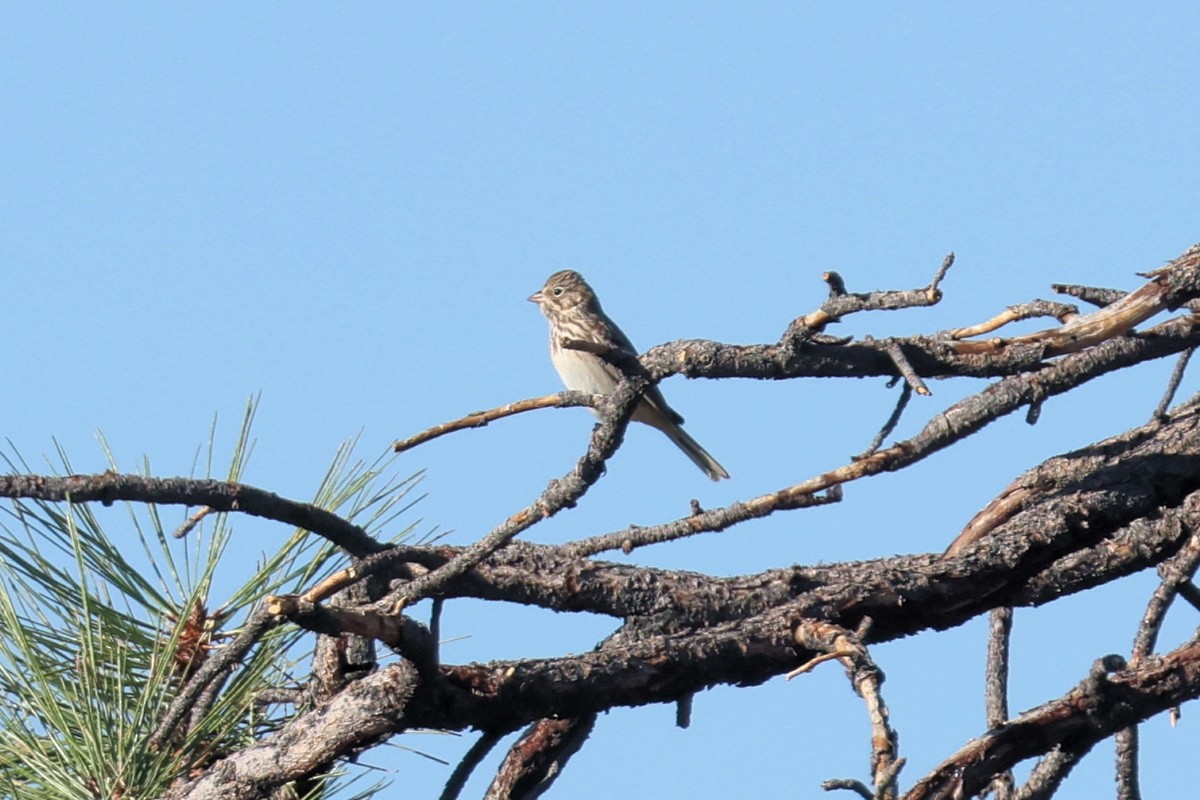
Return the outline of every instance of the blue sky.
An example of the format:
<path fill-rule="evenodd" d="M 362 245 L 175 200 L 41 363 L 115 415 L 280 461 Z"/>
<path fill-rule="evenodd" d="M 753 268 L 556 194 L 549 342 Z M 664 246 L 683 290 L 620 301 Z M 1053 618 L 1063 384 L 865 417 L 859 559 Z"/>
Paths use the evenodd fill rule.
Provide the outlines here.
<path fill-rule="evenodd" d="M 137 4 L 114 7 L 12 3 L 0 10 L 0 253 L 6 278 L 4 435 L 32 461 L 60 441 L 82 471 L 106 466 L 93 434 L 101 429 L 129 470 L 146 454 L 160 474 L 188 473 L 215 412 L 228 442 L 247 397 L 262 392 L 249 482 L 301 499 L 312 495 L 337 444 L 359 433 L 368 458 L 398 438 L 461 413 L 559 389 L 545 350 L 545 322 L 525 298 L 558 268 L 580 269 L 639 347 L 682 337 L 767 342 L 824 298 L 823 270 L 840 270 L 852 290 L 922 286 L 951 249 L 959 255 L 938 308 L 850 318 L 835 333 L 860 336 L 925 332 L 977 322 L 1064 281 L 1122 287 L 1200 239 L 1198 57 L 1186 36 L 1200 21 L 1194 5 L 1055 4 L 1019 11 L 992 5 L 621 3 L 406 5 Z M 910 470 L 848 487 L 845 502 L 635 554 L 637 562 L 735 575 L 772 566 L 937 550 L 1012 477 L 1041 459 L 1145 421 L 1171 367 L 1157 363 L 1048 403 L 1036 428 L 1013 417 Z M 867 774 L 867 720 L 837 666 L 792 682 L 698 696 L 691 730 L 675 730 L 671 707 L 610 713 L 560 781 L 559 796 L 816 796 L 821 779 Z M 693 496 L 709 507 L 779 488 L 843 463 L 870 440 L 895 400 L 882 381 L 692 382 L 674 378 L 663 390 L 735 479 L 713 486 L 656 432 L 637 428 L 581 507 L 528 534 L 548 542 L 679 517 Z M 574 463 L 592 424 L 579 409 L 528 415 L 430 443 L 396 460 L 399 474 L 428 469 L 419 515 L 465 544 L 520 507 Z M 877 648 L 903 750 L 906 786 L 981 729 L 982 623 Z M 1013 710 L 1063 693 L 1098 655 L 1127 650 L 1152 578 L 1142 577 L 1016 617 Z M 463 661 L 587 650 L 610 624 L 461 602 L 447 610 L 445 658 Z M 1174 731 L 1158 719 L 1143 728 L 1146 795 L 1160 797 L 1194 784 L 1196 734 L 1187 715 Z M 415 797 L 436 796 L 448 769 L 402 752 L 373 753 Z M 1101 745 L 1071 778 L 1063 796 L 1087 797 L 1111 787 L 1111 746 Z M 933 398 L 913 400 L 898 437 L 982 383 L 934 382 Z M 454 761 L 471 740 L 428 736 L 403 742 Z M 244 523 L 243 564 L 285 532 Z"/>

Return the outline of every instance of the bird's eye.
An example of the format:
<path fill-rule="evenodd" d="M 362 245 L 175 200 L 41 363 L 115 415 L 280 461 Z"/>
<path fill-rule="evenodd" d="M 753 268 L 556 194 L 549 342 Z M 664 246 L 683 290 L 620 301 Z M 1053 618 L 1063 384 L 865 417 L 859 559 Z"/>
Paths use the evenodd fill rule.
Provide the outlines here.
<path fill-rule="evenodd" d="M 562 287 L 557 287 L 552 290 L 552 294 L 557 297 L 562 295 L 564 291 Z"/>

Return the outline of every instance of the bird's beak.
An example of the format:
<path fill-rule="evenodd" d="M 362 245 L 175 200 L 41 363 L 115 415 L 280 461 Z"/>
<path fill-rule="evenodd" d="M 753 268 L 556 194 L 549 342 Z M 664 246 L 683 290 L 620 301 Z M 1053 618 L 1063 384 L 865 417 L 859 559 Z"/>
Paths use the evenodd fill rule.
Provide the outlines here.
<path fill-rule="evenodd" d="M 528 301 L 533 302 L 539 304 L 543 303 L 545 298 L 543 294 L 540 290 L 532 294 L 528 299 L 527 297 Z"/>

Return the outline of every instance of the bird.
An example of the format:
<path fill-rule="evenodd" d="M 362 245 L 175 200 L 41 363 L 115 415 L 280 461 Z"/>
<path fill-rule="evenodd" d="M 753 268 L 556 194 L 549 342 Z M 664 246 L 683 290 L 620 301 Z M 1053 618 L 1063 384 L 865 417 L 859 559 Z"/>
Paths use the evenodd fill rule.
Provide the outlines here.
<path fill-rule="evenodd" d="M 561 270 L 550 276 L 543 287 L 527 299 L 536 303 L 549 322 L 550 336 L 549 346 L 552 363 L 567 389 L 595 394 L 611 394 L 623 375 L 618 368 L 596 354 L 563 346 L 563 340 L 585 341 L 635 354 L 636 350 L 626 335 L 604 312 L 594 291 L 577 271 Z M 632 414 L 632 419 L 660 430 L 710 478 L 715 481 L 730 477 L 726 469 L 682 428 L 684 418 L 669 406 L 657 384 L 645 389 Z"/>

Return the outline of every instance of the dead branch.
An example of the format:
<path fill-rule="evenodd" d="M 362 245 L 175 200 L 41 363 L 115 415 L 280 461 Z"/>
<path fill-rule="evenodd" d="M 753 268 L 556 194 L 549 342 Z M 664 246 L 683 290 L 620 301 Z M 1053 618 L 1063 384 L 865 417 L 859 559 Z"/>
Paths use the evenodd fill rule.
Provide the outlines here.
<path fill-rule="evenodd" d="M 941 630 L 993 610 L 992 652 L 989 657 L 987 735 L 966 745 L 912 788 L 907 798 L 967 796 L 993 786 L 1001 798 L 1012 791 L 1002 776 L 1023 759 L 1043 757 L 1016 797 L 1048 797 L 1093 744 L 1139 721 L 1200 695 L 1200 643 L 1193 641 L 1161 657 L 1151 654 L 1162 619 L 1174 596 L 1200 599 L 1191 579 L 1200 561 L 1200 399 L 1165 414 L 1179 381 L 1175 378 L 1151 424 L 1044 462 L 1020 477 L 968 524 L 943 557 L 916 554 L 851 564 L 799 565 L 731 579 L 605 562 L 593 556 L 729 527 L 779 511 L 840 500 L 842 484 L 911 466 L 1023 407 L 1032 422 L 1049 400 L 1107 373 L 1200 346 L 1200 323 L 1187 314 L 1138 331 L 1154 316 L 1193 305 L 1200 296 L 1200 244 L 1154 273 L 1134 292 L 1113 295 L 1080 287 L 1055 287 L 1103 307 L 1083 316 L 1072 306 L 1040 301 L 1014 306 L 981 324 L 932 335 L 879 340 L 836 340 L 819 332 L 849 314 L 933 305 L 953 258 L 948 256 L 929 285 L 915 290 L 849 293 L 840 274 L 826 273 L 831 294 L 818 310 L 795 319 L 777 343 L 735 346 L 700 340 L 671 341 L 641 355 L 602 352 L 627 374 L 607 398 L 569 392 L 526 400 L 446 422 L 393 445 L 397 452 L 451 432 L 541 407 L 592 406 L 600 417 L 577 464 L 527 505 L 467 547 L 388 547 L 336 515 L 239 484 L 115 475 L 67 477 L 0 476 L 0 496 L 45 500 L 176 503 L 252 514 L 313 530 L 354 556 L 351 566 L 297 596 L 272 597 L 225 657 L 215 656 L 187 684 L 154 738 L 165 747 L 186 717 L 216 695 L 246 648 L 280 615 L 316 633 L 388 643 L 405 659 L 382 669 L 373 661 L 353 680 L 332 682 L 273 737 L 227 757 L 171 791 L 172 800 L 199 797 L 257 798 L 288 781 L 320 771 L 394 734 L 422 727 L 486 730 L 485 744 L 530 725 L 496 776 L 489 797 L 535 796 L 553 780 L 602 711 L 647 703 L 680 703 L 716 684 L 748 686 L 831 659 L 842 660 L 872 719 L 872 791 L 852 780 L 838 784 L 873 798 L 893 798 L 902 761 L 880 692 L 883 676 L 866 648 L 924 631 Z M 619 447 L 634 406 L 645 388 L 674 374 L 708 378 L 888 377 L 904 380 L 900 404 L 868 454 L 783 488 L 717 509 L 699 509 L 659 526 L 634 526 L 556 546 L 529 545 L 515 537 L 584 497 Z M 1129 665 L 1109 658 L 1065 696 L 1009 720 L 1005 688 L 1009 618 L 1000 609 L 1044 603 L 1162 563 L 1163 581 L 1146 612 Z M 587 653 L 477 664 L 439 664 L 436 635 L 399 611 L 422 597 L 477 597 L 575 613 L 594 612 L 621 620 L 618 631 Z M 926 379 L 981 376 L 995 382 L 933 417 L 915 436 L 879 450 L 912 392 L 927 393 Z M 971 340 L 1019 319 L 1052 315 L 1060 326 L 1024 336 Z M 1121 780 L 1136 793 L 1136 739 L 1129 740 Z"/>
<path fill-rule="evenodd" d="M 0 497 L 74 503 L 97 502 L 107 505 L 120 501 L 191 506 L 206 506 L 221 512 L 239 512 L 287 524 L 319 534 L 352 555 L 361 556 L 384 550 L 386 546 L 360 528 L 335 514 L 311 504 L 290 500 L 270 492 L 244 484 L 203 479 L 169 478 L 153 478 L 136 475 L 107 472 L 102 474 L 68 476 L 0 475 Z"/>
<path fill-rule="evenodd" d="M 541 796 L 549 789 L 568 761 L 582 746 L 590 735 L 596 721 L 596 714 L 566 719 L 541 719 L 532 724 L 517 742 L 513 744 L 497 772 L 485 795 L 485 800 L 530 800 Z"/>
<path fill-rule="evenodd" d="M 492 421 L 524 412 L 546 408 L 587 407 L 596 407 L 599 401 L 598 397 L 581 392 L 565 391 L 559 393 L 515 402 L 485 411 L 474 412 L 458 419 L 440 424 L 407 438 L 395 441 L 392 446 L 394 452 L 400 453 L 434 439 L 455 431 L 471 428 L 485 427 Z"/>
<path fill-rule="evenodd" d="M 803 620 L 795 626 L 793 633 L 797 644 L 807 650 L 815 650 L 823 654 L 811 660 L 804 666 L 788 674 L 789 678 L 809 669 L 819 660 L 837 658 L 843 662 L 855 691 L 865 701 L 872 730 L 871 743 L 872 780 L 874 787 L 873 797 L 877 800 L 893 800 L 896 795 L 896 779 L 899 769 L 897 736 L 889 721 L 889 712 L 880 692 L 884 677 L 857 636 L 837 626 L 810 620 Z"/>
<path fill-rule="evenodd" d="M 1061 327 L 1004 340 L 994 339 L 986 342 L 962 343 L 958 352 L 986 352 L 990 348 L 995 348 L 1036 344 L 1042 346 L 1046 357 L 1074 353 L 1115 337 L 1124 336 L 1141 323 L 1162 312 L 1176 309 L 1195 297 L 1200 281 L 1200 245 L 1196 245 L 1164 267 L 1147 275 L 1149 282 L 1092 313 L 1071 318 Z"/>
<path fill-rule="evenodd" d="M 1065 696 L 1020 715 L 999 729 L 994 729 L 964 746 L 904 795 L 905 800 L 920 800 L 971 796 L 983 790 L 995 775 L 1028 758 L 1050 752 L 1055 747 L 1070 742 L 1073 749 L 1107 738 L 1122 728 L 1200 695 L 1200 642 L 1193 641 L 1164 656 L 1146 660 L 1138 667 L 1126 667 L 1118 657 L 1102 664 Z"/>
<path fill-rule="evenodd" d="M 1011 323 L 1039 317 L 1053 317 L 1061 324 L 1067 323 L 1079 314 L 1077 306 L 1042 300 L 1035 300 L 1030 302 L 1012 306 L 983 323 L 953 330 L 948 335 L 953 339 L 964 339 L 989 333 Z"/>
<path fill-rule="evenodd" d="M 985 686 L 985 719 L 988 727 L 994 729 L 1004 724 L 1009 717 L 1007 693 L 1008 689 L 1009 651 L 1013 614 L 1011 607 L 1000 607 L 992 610 L 989 615 L 989 632 Z M 992 780 L 991 789 L 996 800 L 1011 800 L 1013 787 L 1013 777 L 1011 771 L 1004 771 Z"/>

